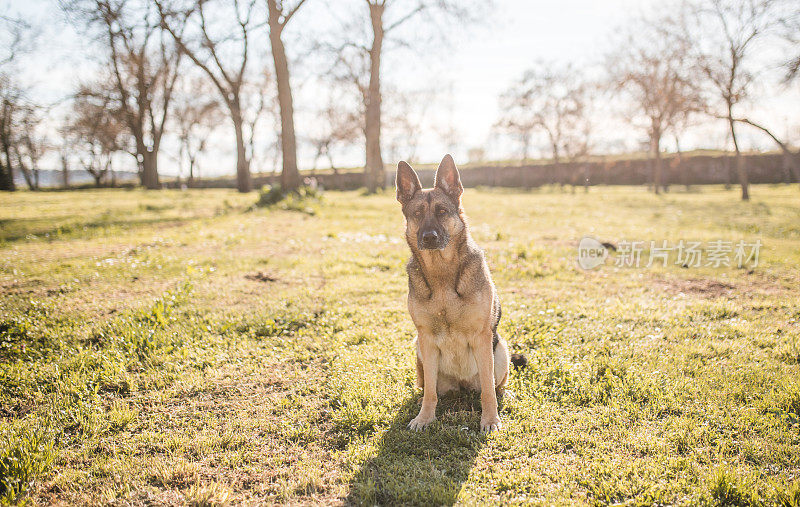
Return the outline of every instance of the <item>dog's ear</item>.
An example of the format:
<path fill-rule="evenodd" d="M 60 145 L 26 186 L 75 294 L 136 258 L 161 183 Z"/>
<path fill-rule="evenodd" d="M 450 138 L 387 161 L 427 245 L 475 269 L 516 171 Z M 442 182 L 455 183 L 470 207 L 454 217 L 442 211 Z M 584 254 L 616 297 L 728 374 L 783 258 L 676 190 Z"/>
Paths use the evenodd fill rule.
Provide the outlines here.
<path fill-rule="evenodd" d="M 406 161 L 399 161 L 396 176 L 396 181 L 397 199 L 401 204 L 405 204 L 407 202 L 414 196 L 417 191 L 421 190 L 421 184 L 418 176 L 412 167 Z"/>
<path fill-rule="evenodd" d="M 447 194 L 455 203 L 460 203 L 460 197 L 463 192 L 463 187 L 460 180 L 459 173 L 451 154 L 445 155 L 437 169 L 435 179 L 435 188 L 438 188 Z"/>

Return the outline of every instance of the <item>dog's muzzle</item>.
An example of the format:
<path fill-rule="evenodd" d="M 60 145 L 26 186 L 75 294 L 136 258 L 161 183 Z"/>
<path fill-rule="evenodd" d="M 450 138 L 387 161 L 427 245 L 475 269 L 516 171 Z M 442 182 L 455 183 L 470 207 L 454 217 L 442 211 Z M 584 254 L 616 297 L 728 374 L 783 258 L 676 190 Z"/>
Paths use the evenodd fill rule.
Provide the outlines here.
<path fill-rule="evenodd" d="M 433 230 L 428 230 L 422 232 L 419 236 L 418 240 L 418 244 L 421 249 L 439 249 L 444 248 L 442 235 L 440 235 L 437 231 Z"/>

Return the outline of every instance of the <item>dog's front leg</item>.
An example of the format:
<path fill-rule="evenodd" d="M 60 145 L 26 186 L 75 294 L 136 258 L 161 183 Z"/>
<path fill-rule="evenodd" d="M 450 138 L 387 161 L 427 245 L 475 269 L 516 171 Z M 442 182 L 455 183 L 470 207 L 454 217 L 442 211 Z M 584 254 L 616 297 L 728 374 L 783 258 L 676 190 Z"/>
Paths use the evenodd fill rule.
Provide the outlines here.
<path fill-rule="evenodd" d="M 481 406 L 482 410 L 481 421 L 481 432 L 492 432 L 501 428 L 501 421 L 499 417 L 495 387 L 494 364 L 494 354 L 492 348 L 492 331 L 489 329 L 483 331 L 476 337 L 472 346 L 475 353 L 478 369 L 481 392 Z"/>
<path fill-rule="evenodd" d="M 408 428 L 418 431 L 424 428 L 432 422 L 435 418 L 435 410 L 438 402 L 437 389 L 437 384 L 439 361 L 439 351 L 434 342 L 433 337 L 419 333 L 418 346 L 422 362 L 423 376 L 423 399 L 421 408 L 419 414 L 408 424 Z"/>

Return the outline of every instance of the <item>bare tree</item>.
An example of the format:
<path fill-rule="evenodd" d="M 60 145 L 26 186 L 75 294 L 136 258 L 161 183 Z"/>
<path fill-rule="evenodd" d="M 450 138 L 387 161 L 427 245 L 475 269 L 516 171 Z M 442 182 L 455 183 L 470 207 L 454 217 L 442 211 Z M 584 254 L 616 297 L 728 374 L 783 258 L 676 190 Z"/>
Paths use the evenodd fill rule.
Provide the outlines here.
<path fill-rule="evenodd" d="M 19 103 L 22 93 L 15 85 L 7 75 L 0 74 L 0 148 L 2 152 L 3 159 L 0 165 L 0 189 L 11 191 L 17 190 L 14 178 L 14 164 L 12 153 L 15 142 L 16 124 L 19 113 Z"/>
<path fill-rule="evenodd" d="M 248 152 L 248 143 L 245 131 L 247 114 L 242 102 L 242 91 L 247 78 L 251 54 L 250 39 L 252 31 L 262 24 L 256 18 L 256 0 L 234 0 L 190 2 L 188 7 L 164 0 L 154 0 L 161 16 L 162 25 L 192 62 L 206 74 L 217 89 L 228 111 L 235 132 L 237 160 L 236 166 L 237 188 L 240 192 L 252 191 L 252 179 L 250 171 L 250 161 L 252 154 Z M 234 23 L 226 23 L 219 9 L 225 7 L 233 11 Z"/>
<path fill-rule="evenodd" d="M 682 26 L 691 46 L 697 67 L 706 80 L 710 91 L 724 112 L 713 116 L 724 116 L 727 121 L 735 152 L 736 166 L 743 201 L 749 199 L 749 180 L 744 158 L 741 154 L 735 120 L 737 107 L 750 96 L 757 75 L 750 60 L 759 49 L 758 45 L 776 24 L 775 0 L 697 0 L 684 12 Z"/>
<path fill-rule="evenodd" d="M 334 61 L 330 68 L 326 68 L 321 74 L 327 76 L 332 82 L 331 88 L 338 92 L 337 103 L 337 108 L 347 107 L 351 101 L 355 104 L 351 107 L 359 118 L 360 130 L 363 136 L 365 132 L 365 119 L 369 90 L 368 86 L 370 65 L 369 54 L 366 47 L 355 43 L 347 42 L 341 45 L 332 44 L 322 45 L 318 48 L 334 56 Z M 344 28 L 349 33 L 356 33 L 359 28 L 355 25 L 350 25 Z M 347 88 L 354 90 L 355 100 L 350 100 Z"/>
<path fill-rule="evenodd" d="M 525 153 L 532 133 L 538 131 L 544 133 L 553 161 L 552 183 L 566 184 L 563 163 L 573 163 L 588 153 L 591 127 L 588 112 L 588 88 L 580 74 L 571 65 L 559 66 L 553 63 L 541 62 L 525 73 L 522 78 L 501 96 L 503 115 L 499 124 L 509 129 L 522 139 Z"/>
<path fill-rule="evenodd" d="M 70 184 L 70 154 L 75 151 L 75 145 L 69 137 L 69 133 L 63 127 L 59 129 L 59 135 L 61 142 L 58 148 L 59 158 L 62 174 L 62 188 L 68 189 Z"/>
<path fill-rule="evenodd" d="M 394 160 L 404 159 L 410 161 L 416 160 L 417 150 L 422 132 L 428 118 L 428 110 L 431 104 L 435 102 L 436 89 L 401 90 L 395 87 L 389 87 L 385 92 L 387 128 L 383 130 L 390 158 Z M 452 152 L 452 146 L 446 146 L 448 152 Z"/>
<path fill-rule="evenodd" d="M 683 163 L 683 154 L 681 140 L 682 136 L 687 130 L 696 120 L 698 111 L 693 108 L 686 108 L 675 116 L 672 121 L 669 130 L 673 137 L 676 153 L 676 157 L 670 165 L 680 171 L 680 180 L 688 192 L 690 188 L 688 169 L 687 165 Z M 700 96 L 698 94 L 698 106 L 702 108 L 703 106 Z M 663 187 L 667 189 L 668 182 Z"/>
<path fill-rule="evenodd" d="M 84 143 L 83 148 L 79 155 L 81 166 L 94 178 L 96 187 L 100 188 L 112 168 L 113 152 L 109 151 L 103 146 L 102 142 L 95 138 L 87 137 L 83 139 Z"/>
<path fill-rule="evenodd" d="M 49 141 L 43 130 L 43 120 L 41 108 L 28 106 L 23 109 L 19 125 L 18 139 L 13 146 L 13 150 L 16 157 L 17 163 L 30 190 L 40 190 L 40 167 L 39 163 L 42 157 L 50 150 Z"/>
<path fill-rule="evenodd" d="M 284 5 L 283 0 L 267 0 L 269 33 L 276 78 L 281 121 L 281 148 L 283 163 L 281 175 L 281 186 L 284 191 L 296 190 L 301 184 L 297 163 L 296 144 L 294 122 L 294 110 L 288 62 L 282 38 L 283 30 L 292 17 L 304 3 L 306 0 L 298 0 L 292 5 Z"/>
<path fill-rule="evenodd" d="M 402 122 L 408 125 L 408 128 L 414 128 L 414 141 L 416 144 L 421 128 L 415 128 L 415 123 L 421 127 L 429 103 L 433 102 L 438 94 L 441 98 L 435 102 L 442 107 L 443 111 L 437 115 L 440 119 L 435 124 L 434 130 L 443 143 L 447 153 L 456 153 L 461 137 L 461 130 L 455 120 L 454 85 L 452 81 L 448 83 L 439 81 L 434 89 L 417 91 L 421 98 L 428 94 L 427 100 L 415 108 L 408 104 L 411 120 L 407 119 Z M 400 96 L 413 96 L 414 92 L 406 92 Z M 413 119 L 414 115 L 418 119 Z"/>
<path fill-rule="evenodd" d="M 734 118 L 733 121 L 751 126 L 765 134 L 777 144 L 781 150 L 783 157 L 783 164 L 786 171 L 791 173 L 794 177 L 796 182 L 800 182 L 800 153 L 793 153 L 788 143 L 780 140 L 775 134 L 766 127 L 747 118 Z"/>
<path fill-rule="evenodd" d="M 329 92 L 326 102 L 317 114 L 317 120 L 314 124 L 314 129 L 310 134 L 308 139 L 315 151 L 315 155 L 312 167 L 315 171 L 320 158 L 325 157 L 334 173 L 338 173 L 333 157 L 333 153 L 336 147 L 345 147 L 355 144 L 363 135 L 362 113 L 357 105 L 352 106 L 348 96 L 343 90 L 334 89 Z"/>
<path fill-rule="evenodd" d="M 500 132 L 513 138 L 520 144 L 520 157 L 523 163 L 529 158 L 532 138 L 538 127 L 535 116 L 531 114 L 536 97 L 530 93 L 526 82 L 528 77 L 527 73 L 500 95 L 499 100 L 500 117 L 493 126 Z"/>
<path fill-rule="evenodd" d="M 369 193 L 385 187 L 386 179 L 381 147 L 382 109 L 381 71 L 384 52 L 388 48 L 409 45 L 402 37 L 402 27 L 411 20 L 421 18 L 427 22 L 442 23 L 446 20 L 456 19 L 463 24 L 480 18 L 475 13 L 489 8 L 488 3 L 450 0 L 359 0 L 368 22 L 366 33 L 362 35 L 362 23 L 349 24 L 340 31 L 347 34 L 347 40 L 333 49 L 339 63 L 345 68 L 342 74 L 349 76 L 363 97 L 364 108 L 365 170 L 365 184 Z"/>
<path fill-rule="evenodd" d="M 246 120 L 246 128 L 249 133 L 248 147 L 252 162 L 257 160 L 256 133 L 264 131 L 259 126 L 266 117 L 273 117 L 274 135 L 272 139 L 261 137 L 258 144 L 267 147 L 272 144 L 274 148 L 280 148 L 280 128 L 282 128 L 279 111 L 280 107 L 277 103 L 275 91 L 273 87 L 274 81 L 273 76 L 266 67 L 255 79 L 247 80 L 243 89 L 243 103 L 249 113 Z M 277 158 L 272 166 L 274 172 L 277 165 Z M 260 168 L 258 172 L 264 172 Z"/>
<path fill-rule="evenodd" d="M 792 82 L 800 76 L 800 11 L 793 0 L 785 0 L 780 6 L 782 9 L 779 16 L 779 35 L 787 45 L 788 58 L 784 59 L 783 66 L 786 70 L 785 81 Z"/>
<path fill-rule="evenodd" d="M 649 151 L 654 162 L 653 179 L 653 189 L 656 194 L 668 184 L 663 180 L 662 138 L 670 130 L 675 129 L 693 113 L 701 109 L 699 91 L 694 83 L 686 57 L 687 49 L 685 39 L 674 36 L 661 28 L 671 21 L 663 18 L 648 19 L 642 18 L 627 26 L 628 32 L 619 40 L 617 49 L 607 57 L 607 66 L 610 71 L 611 86 L 618 92 L 623 94 L 633 109 L 632 120 L 636 122 L 642 120 L 650 142 Z"/>
<path fill-rule="evenodd" d="M 224 118 L 223 107 L 218 98 L 216 92 L 208 81 L 199 76 L 195 76 L 181 80 L 178 85 L 175 98 L 172 105 L 176 133 L 179 143 L 179 162 L 181 171 L 188 164 L 188 185 L 192 188 L 195 179 L 198 159 L 205 151 L 210 137 Z"/>
<path fill-rule="evenodd" d="M 788 57 L 781 63 L 786 72 L 783 81 L 788 84 L 796 80 L 800 73 L 800 10 L 796 9 L 796 4 L 788 0 L 777 0 L 771 5 L 762 6 L 771 10 L 764 15 L 768 18 L 763 21 L 765 29 L 760 34 L 765 35 L 772 26 L 771 21 L 774 16 L 776 31 L 779 40 L 785 44 Z M 772 130 L 763 123 L 754 121 L 750 118 L 734 117 L 734 122 L 750 126 L 766 135 L 777 144 L 783 154 L 783 166 L 786 173 L 792 175 L 796 181 L 800 183 L 800 152 L 794 154 L 788 141 L 783 140 Z M 728 116 L 721 116 L 727 120 Z"/>
<path fill-rule="evenodd" d="M 73 104 L 73 109 L 69 122 L 64 129 L 64 134 L 71 138 L 70 143 L 76 151 L 82 167 L 95 179 L 96 186 L 101 186 L 111 167 L 114 154 L 125 149 L 125 140 L 127 127 L 121 119 L 123 113 L 114 110 L 114 102 L 108 97 L 103 98 L 103 94 L 95 93 L 78 93 Z"/>
<path fill-rule="evenodd" d="M 569 175 L 569 182 L 574 193 L 579 178 L 583 180 L 584 188 L 588 193 L 589 179 L 589 170 L 588 159 L 592 150 L 592 135 L 594 126 L 591 119 L 592 98 L 588 91 L 588 85 L 584 86 L 575 91 L 576 102 L 579 106 L 565 124 L 566 128 L 562 131 L 561 152 L 570 170 Z"/>
<path fill-rule="evenodd" d="M 369 58 L 369 82 L 365 97 L 365 144 L 366 155 L 365 168 L 365 182 L 368 192 L 374 192 L 379 188 L 385 188 L 385 172 L 381 149 L 381 98 L 380 71 L 384 37 L 388 33 L 418 12 L 424 4 L 420 4 L 409 12 L 387 26 L 383 23 L 388 0 L 366 0 L 372 32 L 372 43 L 368 50 Z"/>
<path fill-rule="evenodd" d="M 280 138 L 281 129 L 279 107 L 275 101 L 271 101 L 266 103 L 265 113 L 268 118 L 272 120 L 260 128 L 260 133 L 266 133 L 272 137 L 265 139 L 260 135 L 259 142 L 253 143 L 252 162 L 261 168 L 259 172 L 263 173 L 268 172 L 279 175 L 282 167 L 281 147 Z"/>
<path fill-rule="evenodd" d="M 49 148 L 49 143 L 43 123 L 43 108 L 29 101 L 22 90 L 17 87 L 7 76 L 0 75 L 0 148 L 2 155 L 0 162 L 1 173 L 0 190 L 15 190 L 16 186 L 13 180 L 14 168 L 18 168 L 30 190 L 39 190 L 39 161 Z"/>
<path fill-rule="evenodd" d="M 24 132 L 22 122 L 26 114 L 33 106 L 27 98 L 23 88 L 15 78 L 20 57 L 24 55 L 32 46 L 36 35 L 31 26 L 21 19 L 0 14 L 0 190 L 15 191 L 16 187 L 14 179 L 14 168 L 16 164 L 14 153 L 22 139 L 19 133 Z"/>
<path fill-rule="evenodd" d="M 27 36 L 31 28 L 30 25 L 23 20 L 18 18 L 5 15 L 0 15 L 0 41 L 2 41 L 2 45 L 0 45 L 0 67 L 4 72 L 7 66 L 15 61 L 20 54 L 24 53 L 27 40 Z"/>
<path fill-rule="evenodd" d="M 142 185 L 150 189 L 160 188 L 158 169 L 158 155 L 168 116 L 170 102 L 179 70 L 181 54 L 176 45 L 166 38 L 159 28 L 160 18 L 154 7 L 147 0 L 62 0 L 62 5 L 74 21 L 96 31 L 99 39 L 106 50 L 104 65 L 109 68 L 114 85 L 113 96 L 135 143 L 135 150 L 133 154 L 136 159 Z"/>

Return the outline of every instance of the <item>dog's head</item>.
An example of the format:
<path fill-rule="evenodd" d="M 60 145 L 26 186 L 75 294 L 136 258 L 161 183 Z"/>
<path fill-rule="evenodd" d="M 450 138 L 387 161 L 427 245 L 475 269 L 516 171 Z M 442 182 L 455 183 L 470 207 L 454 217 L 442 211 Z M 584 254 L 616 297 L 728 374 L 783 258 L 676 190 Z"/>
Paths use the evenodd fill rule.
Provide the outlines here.
<path fill-rule="evenodd" d="M 452 157 L 448 154 L 442 160 L 436 172 L 434 188 L 430 189 L 422 189 L 418 175 L 410 165 L 404 161 L 399 162 L 396 179 L 397 196 L 406 219 L 406 238 L 410 245 L 416 244 L 419 250 L 433 250 L 446 248 L 452 238 L 461 233 L 466 227 L 461 206 L 461 196 L 463 189 L 458 170 Z"/>

